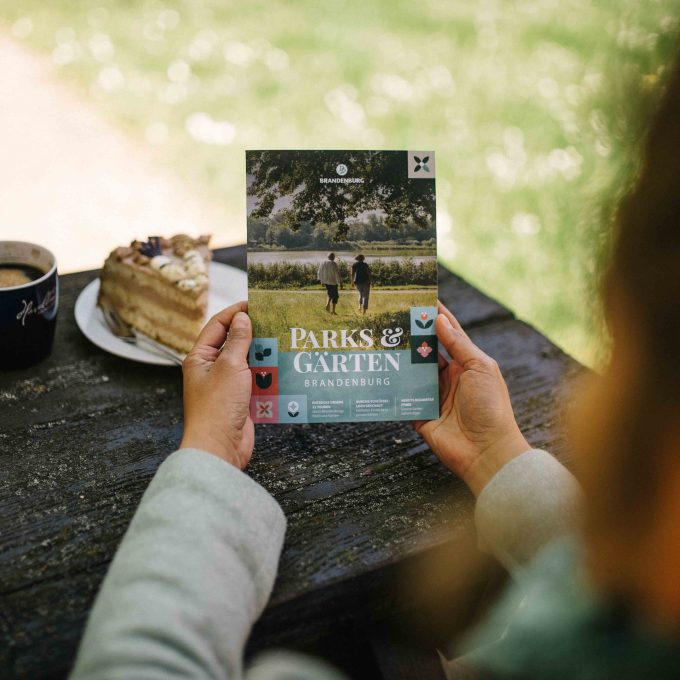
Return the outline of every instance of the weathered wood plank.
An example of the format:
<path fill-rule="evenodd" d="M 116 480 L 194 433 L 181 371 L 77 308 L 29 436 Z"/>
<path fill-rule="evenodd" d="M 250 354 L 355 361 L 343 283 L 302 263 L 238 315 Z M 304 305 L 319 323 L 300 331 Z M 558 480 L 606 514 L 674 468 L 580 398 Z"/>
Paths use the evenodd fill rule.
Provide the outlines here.
<path fill-rule="evenodd" d="M 94 276 L 93 272 L 64 276 L 55 352 L 37 368 L 0 374 L 0 650 L 0 675 L 21 673 L 27 677 L 60 677 L 68 668 L 88 610 L 106 568 L 144 490 L 158 465 L 176 447 L 181 431 L 181 377 L 176 369 L 140 365 L 113 357 L 91 345 L 76 328 L 72 310 L 78 292 Z M 273 600 L 257 630 L 254 647 L 285 641 L 339 617 L 360 614 L 379 606 L 369 592 L 386 592 L 391 567 L 471 530 L 471 498 L 459 480 L 443 469 L 407 423 L 346 425 L 258 426 L 256 450 L 249 473 L 276 496 L 289 518 L 289 529 Z M 578 366 L 532 328 L 512 318 L 510 312 L 443 269 L 440 279 L 440 297 L 454 309 L 475 340 L 499 360 L 507 379 L 519 421 L 532 443 L 549 448 L 565 459 L 567 454 L 555 428 L 558 387 Z M 216 259 L 244 266 L 243 248 L 219 251 Z"/>
<path fill-rule="evenodd" d="M 176 446 L 181 425 L 174 398 L 161 395 L 151 403 L 128 402 L 103 413 L 90 411 L 58 426 L 30 426 L 27 436 L 14 438 L 12 472 L 7 471 L 0 493 L 4 513 L 14 518 L 11 528 L 3 530 L 0 565 L 5 565 L 5 554 L 14 566 L 3 581 L 2 590 L 15 590 L 36 581 L 40 574 L 49 579 L 76 559 L 67 557 L 79 541 L 89 547 L 80 568 L 86 568 L 88 555 L 96 562 L 106 558 L 106 540 L 95 538 L 101 530 L 122 532 L 138 499 L 161 459 Z M 278 497 L 287 513 L 323 516 L 329 504 L 342 504 L 336 496 L 352 497 L 352 492 L 369 491 L 374 484 L 384 488 L 403 478 L 410 479 L 421 468 L 434 460 L 408 424 L 389 423 L 352 425 L 258 426 L 258 442 L 250 473 Z M 521 425 L 537 446 L 551 443 L 554 417 L 550 411 L 554 381 L 564 369 L 562 355 L 544 356 L 551 349 L 539 335 L 516 320 L 476 328 L 471 334 L 486 349 L 501 359 Z M 292 596 L 308 576 L 291 566 L 290 577 Z M 88 430 L 87 447 L 82 447 L 83 430 Z M 335 455 L 320 454 L 328 448 L 331 441 Z M 364 530 L 382 531 L 380 522 Z M 317 579 L 322 578 L 317 566 L 311 571 Z M 393 529 L 388 521 L 384 530 L 390 535 Z M 92 413 L 100 424 L 94 427 Z"/>

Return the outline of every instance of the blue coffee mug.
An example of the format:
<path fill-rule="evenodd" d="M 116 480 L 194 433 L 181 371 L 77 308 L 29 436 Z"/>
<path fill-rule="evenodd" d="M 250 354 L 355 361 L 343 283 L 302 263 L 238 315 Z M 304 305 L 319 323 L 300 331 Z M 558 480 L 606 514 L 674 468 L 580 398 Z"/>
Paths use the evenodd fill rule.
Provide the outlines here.
<path fill-rule="evenodd" d="M 53 254 L 44 247 L 27 242 L 13 241 L 0 241 L 0 369 L 9 369 L 29 366 L 45 358 L 51 352 L 57 317 L 59 289 L 56 260 Z"/>

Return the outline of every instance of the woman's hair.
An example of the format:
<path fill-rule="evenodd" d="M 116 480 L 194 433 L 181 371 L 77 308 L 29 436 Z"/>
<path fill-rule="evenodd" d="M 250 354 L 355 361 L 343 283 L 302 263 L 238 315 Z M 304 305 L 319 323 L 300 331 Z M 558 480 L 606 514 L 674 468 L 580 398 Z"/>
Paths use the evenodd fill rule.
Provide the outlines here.
<path fill-rule="evenodd" d="M 647 137 L 641 170 L 634 188 L 619 208 L 613 254 L 606 282 L 605 303 L 612 305 L 611 289 L 622 290 L 635 311 L 649 347 L 648 366 L 656 386 L 664 391 L 664 399 L 671 399 L 677 403 L 680 392 L 680 65 L 672 74 Z"/>
<path fill-rule="evenodd" d="M 620 396 L 627 405 L 628 412 L 612 445 L 615 458 L 607 468 L 608 479 L 598 506 L 602 521 L 643 519 L 644 499 L 652 496 L 661 474 L 662 463 L 653 456 L 675 422 L 680 421 L 680 62 L 671 75 L 647 136 L 639 174 L 632 190 L 619 206 L 612 256 L 605 280 L 604 295 L 605 309 L 609 318 L 616 316 L 615 305 L 622 304 L 641 341 L 642 350 L 636 360 L 640 378 L 635 394 Z M 614 345 L 627 343 L 627 338 L 614 336 Z"/>

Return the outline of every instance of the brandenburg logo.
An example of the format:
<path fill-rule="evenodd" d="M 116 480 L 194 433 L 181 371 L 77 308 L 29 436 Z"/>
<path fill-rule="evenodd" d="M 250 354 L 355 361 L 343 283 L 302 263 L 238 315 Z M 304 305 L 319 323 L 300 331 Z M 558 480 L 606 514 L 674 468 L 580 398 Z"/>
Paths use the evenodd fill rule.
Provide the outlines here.
<path fill-rule="evenodd" d="M 336 167 L 336 173 L 340 176 L 344 176 L 348 173 L 348 169 L 347 165 L 343 164 L 338 164 Z"/>

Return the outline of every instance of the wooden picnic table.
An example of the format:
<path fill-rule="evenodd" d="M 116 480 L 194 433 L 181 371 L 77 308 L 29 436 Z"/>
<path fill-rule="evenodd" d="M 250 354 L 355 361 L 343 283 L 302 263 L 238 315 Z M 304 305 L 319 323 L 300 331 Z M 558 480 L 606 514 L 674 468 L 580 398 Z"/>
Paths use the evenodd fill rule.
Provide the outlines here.
<path fill-rule="evenodd" d="M 70 668 L 92 602 L 142 494 L 160 463 L 176 448 L 182 432 L 181 370 L 134 363 L 109 354 L 90 343 L 76 327 L 73 309 L 78 294 L 97 274 L 96 270 L 62 276 L 59 317 L 52 356 L 35 367 L 0 374 L 0 677 L 63 678 Z M 249 643 L 250 651 L 274 645 L 292 646 L 333 632 L 341 624 L 396 612 L 403 604 L 392 592 L 396 567 L 451 543 L 472 530 L 472 498 L 463 483 L 439 463 L 408 423 L 381 423 L 256 426 L 256 446 L 248 473 L 275 496 L 288 518 L 288 531 L 273 596 Z M 452 308 L 475 342 L 497 359 L 507 380 L 519 424 L 532 445 L 545 448 L 567 463 L 569 457 L 556 425 L 566 378 L 579 369 L 578 364 L 525 322 L 448 270 L 440 267 L 440 299 Z M 245 269 L 245 247 L 216 250 L 214 259 Z"/>

